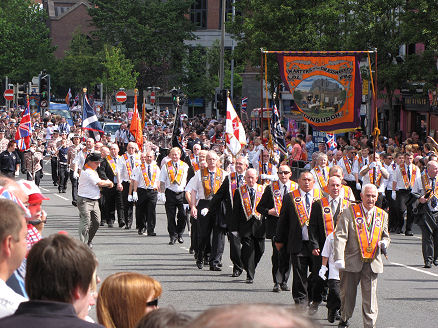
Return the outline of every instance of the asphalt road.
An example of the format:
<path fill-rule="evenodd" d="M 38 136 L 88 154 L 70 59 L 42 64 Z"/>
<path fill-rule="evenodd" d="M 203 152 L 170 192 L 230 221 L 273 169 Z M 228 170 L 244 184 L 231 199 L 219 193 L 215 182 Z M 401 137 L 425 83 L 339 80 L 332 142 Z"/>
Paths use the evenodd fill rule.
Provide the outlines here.
<path fill-rule="evenodd" d="M 184 236 L 186 242 L 172 246 L 168 245 L 168 239 L 164 206 L 157 205 L 157 237 L 139 236 L 136 229 L 128 230 L 117 228 L 100 227 L 94 240 L 94 251 L 99 262 L 98 273 L 102 280 L 112 273 L 120 271 L 137 271 L 151 276 L 162 283 L 163 293 L 160 299 L 160 306 L 172 306 L 177 310 L 195 316 L 207 308 L 218 305 L 247 302 L 260 303 L 270 303 L 288 306 L 292 306 L 293 300 L 290 292 L 273 293 L 270 258 L 272 253 L 271 243 L 267 239 L 265 253 L 257 269 L 254 284 L 250 285 L 245 283 L 245 273 L 238 278 L 229 277 L 232 272 L 228 244 L 226 246 L 223 261 L 223 272 L 212 272 L 205 268 L 201 271 L 196 267 L 193 255 L 188 254 L 189 240 L 188 232 Z M 414 238 L 401 235 L 391 235 L 392 241 L 389 250 L 389 261 L 385 260 L 385 268 L 378 281 L 378 298 L 379 308 L 378 327 L 438 327 L 436 307 L 438 299 L 438 267 L 423 270 L 420 230 L 416 226 Z M 59 194 L 52 183 L 49 175 L 45 174 L 40 186 L 43 192 L 51 199 L 44 202 L 44 207 L 48 214 L 48 221 L 43 235 L 47 236 L 63 229 L 78 239 L 77 231 L 79 219 L 77 208 L 71 205 L 71 192 L 69 188 L 66 194 Z M 359 287 L 356 307 L 350 327 L 362 327 L 360 289 Z M 333 327 L 338 325 L 326 322 L 327 310 L 323 303 L 314 317 L 323 327 Z"/>

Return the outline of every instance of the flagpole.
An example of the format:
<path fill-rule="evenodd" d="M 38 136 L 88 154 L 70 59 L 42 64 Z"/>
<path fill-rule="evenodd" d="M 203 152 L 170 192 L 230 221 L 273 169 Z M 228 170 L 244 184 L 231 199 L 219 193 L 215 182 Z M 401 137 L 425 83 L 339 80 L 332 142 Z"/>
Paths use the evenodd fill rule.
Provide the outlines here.
<path fill-rule="evenodd" d="M 146 110 L 145 103 L 145 98 L 143 94 L 143 98 L 142 113 L 142 129 L 144 129 L 145 123 L 145 114 Z"/>
<path fill-rule="evenodd" d="M 84 128 L 83 124 L 84 116 L 84 112 L 85 108 L 84 103 L 84 99 L 86 95 L 87 91 L 87 88 L 83 88 L 83 96 L 81 98 L 82 117 L 81 120 L 81 134 L 83 138 L 84 136 Z"/>

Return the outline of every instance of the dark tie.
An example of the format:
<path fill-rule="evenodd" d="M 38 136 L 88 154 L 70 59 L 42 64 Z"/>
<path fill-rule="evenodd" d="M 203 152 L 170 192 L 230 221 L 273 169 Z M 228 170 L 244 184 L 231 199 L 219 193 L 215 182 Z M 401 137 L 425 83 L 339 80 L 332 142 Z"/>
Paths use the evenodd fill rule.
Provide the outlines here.
<path fill-rule="evenodd" d="M 431 207 L 434 209 L 437 205 L 437 198 L 436 198 L 434 193 L 435 189 L 435 178 L 430 179 L 432 180 L 432 191 L 433 195 L 432 193 L 431 203 Z"/>
<path fill-rule="evenodd" d="M 407 172 L 409 183 L 411 179 L 410 165 L 408 165 L 407 168 Z"/>
<path fill-rule="evenodd" d="M 210 180 L 211 190 L 213 193 L 214 187 L 214 172 L 209 172 L 210 176 Z"/>
<path fill-rule="evenodd" d="M 134 167 L 133 159 L 133 156 L 130 156 L 131 169 L 132 168 Z"/>
<path fill-rule="evenodd" d="M 254 198 L 255 195 L 254 190 L 253 188 L 249 188 L 250 196 L 251 204 L 251 208 L 255 207 L 254 206 L 254 202 L 255 198 L 254 200 L 255 196 Z"/>
<path fill-rule="evenodd" d="M 195 160 L 197 164 L 199 164 L 198 157 L 199 156 L 195 156 Z"/>
<path fill-rule="evenodd" d="M 148 165 L 148 176 L 149 180 L 151 180 L 151 176 L 150 165 Z"/>
<path fill-rule="evenodd" d="M 367 159 L 365 157 L 364 162 L 366 166 L 367 164 Z"/>
<path fill-rule="evenodd" d="M 310 211 L 310 202 L 309 195 L 310 194 L 306 193 L 305 198 L 306 204 L 306 208 L 308 214 Z"/>
<path fill-rule="evenodd" d="M 267 164 L 263 164 L 264 168 L 264 173 L 267 174 L 268 174 Z"/>
<path fill-rule="evenodd" d="M 286 194 L 287 194 L 288 190 L 287 186 L 285 183 L 283 190 L 283 199 Z"/>
<path fill-rule="evenodd" d="M 240 186 L 242 183 L 242 178 L 243 176 L 242 175 L 238 175 L 237 185 Z"/>

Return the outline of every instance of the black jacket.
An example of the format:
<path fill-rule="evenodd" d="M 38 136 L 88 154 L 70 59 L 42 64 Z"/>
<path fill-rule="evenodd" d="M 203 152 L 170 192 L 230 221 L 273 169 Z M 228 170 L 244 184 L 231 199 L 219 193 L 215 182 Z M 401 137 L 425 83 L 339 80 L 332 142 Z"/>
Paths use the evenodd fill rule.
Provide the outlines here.
<path fill-rule="evenodd" d="M 263 215 L 259 220 L 253 217 L 247 220 L 245 214 L 242 204 L 240 194 L 240 189 L 237 189 L 234 194 L 233 201 L 233 208 L 231 220 L 229 228 L 230 231 L 238 231 L 241 237 L 248 237 L 252 236 L 256 238 L 265 238 L 265 227 L 264 220 L 265 222 Z"/>
<path fill-rule="evenodd" d="M 216 216 L 217 222 L 219 226 L 225 227 L 229 227 L 232 215 L 232 211 L 231 198 L 229 190 L 229 176 L 226 176 L 220 187 L 216 193 L 211 200 L 209 206 L 209 215 L 213 215 L 219 213 L 221 214 Z"/>
<path fill-rule="evenodd" d="M 261 199 L 256 209 L 260 213 L 265 217 L 265 222 L 266 238 L 271 239 L 275 237 L 277 225 L 279 219 L 278 217 L 269 215 L 268 212 L 270 209 L 274 208 L 274 201 L 273 197 L 272 186 L 270 185 L 266 187 Z"/>
<path fill-rule="evenodd" d="M 287 244 L 288 251 L 291 253 L 299 253 L 302 249 L 303 244 L 302 241 L 302 230 L 301 225 L 296 212 L 294 202 L 289 192 L 288 194 L 283 197 L 283 202 L 279 220 L 277 225 L 276 236 L 276 242 Z"/>

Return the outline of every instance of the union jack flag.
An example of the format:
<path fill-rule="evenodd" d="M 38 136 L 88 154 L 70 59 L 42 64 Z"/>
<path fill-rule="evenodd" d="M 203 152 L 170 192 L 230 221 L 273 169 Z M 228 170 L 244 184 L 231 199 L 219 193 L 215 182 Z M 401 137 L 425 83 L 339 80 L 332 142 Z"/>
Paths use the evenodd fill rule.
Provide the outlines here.
<path fill-rule="evenodd" d="M 15 194 L 3 187 L 1 187 L 0 190 L 0 198 L 2 199 L 6 199 L 10 200 L 14 202 L 21 207 L 25 214 L 26 219 L 27 218 L 31 218 L 31 216 L 30 212 L 26 207 L 20 200 L 20 199 L 15 196 Z"/>
<path fill-rule="evenodd" d="M 241 104 L 241 113 L 245 113 L 246 114 L 247 107 L 248 97 L 242 97 Z"/>
<path fill-rule="evenodd" d="M 326 136 L 327 140 L 326 143 L 329 149 L 330 150 L 334 150 L 337 146 L 336 140 L 336 136 L 335 135 L 331 133 L 327 133 Z"/>
<path fill-rule="evenodd" d="M 30 113 L 30 103 L 28 98 L 27 100 L 27 105 L 22 115 L 22 116 L 19 127 L 18 128 L 15 135 L 15 141 L 16 139 L 18 149 L 22 151 L 27 150 L 31 147 L 30 146 L 32 131 Z"/>

